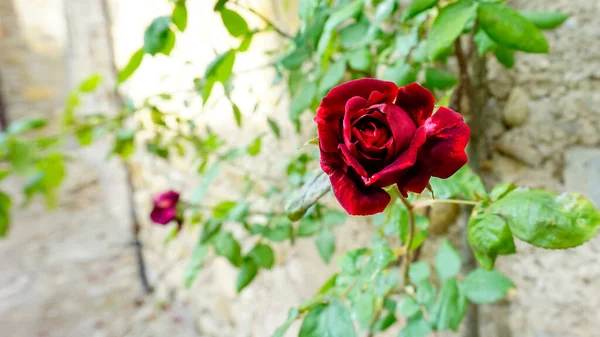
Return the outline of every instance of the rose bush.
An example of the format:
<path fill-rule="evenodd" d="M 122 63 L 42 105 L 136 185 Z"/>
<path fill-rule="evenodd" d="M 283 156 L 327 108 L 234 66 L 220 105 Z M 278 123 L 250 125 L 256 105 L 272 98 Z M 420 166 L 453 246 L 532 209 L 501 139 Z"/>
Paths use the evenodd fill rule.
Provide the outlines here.
<path fill-rule="evenodd" d="M 180 197 L 179 193 L 172 190 L 170 190 L 154 196 L 153 201 L 153 208 L 150 215 L 151 220 L 155 223 L 165 225 L 174 220 L 178 220 L 178 223 L 182 222 L 177 219 L 177 205 Z"/>
<path fill-rule="evenodd" d="M 465 150 L 471 132 L 459 113 L 441 106 L 434 114 L 434 97 L 430 91 L 415 83 L 399 88 L 394 83 L 370 78 L 364 78 L 342 84 L 332 89 L 323 99 L 314 118 L 317 124 L 322 168 L 329 176 L 335 196 L 346 211 L 352 215 L 372 215 L 383 211 L 391 199 L 389 195 L 383 188 L 395 184 L 405 197 L 409 191 L 420 193 L 426 188 L 431 177 L 449 178 L 468 161 Z"/>

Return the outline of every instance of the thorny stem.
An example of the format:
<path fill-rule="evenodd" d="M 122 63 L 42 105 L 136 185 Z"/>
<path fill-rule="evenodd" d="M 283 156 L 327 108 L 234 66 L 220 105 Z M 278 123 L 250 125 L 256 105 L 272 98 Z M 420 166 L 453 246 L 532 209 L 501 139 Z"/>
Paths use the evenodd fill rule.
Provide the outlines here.
<path fill-rule="evenodd" d="M 276 32 L 283 37 L 284 37 L 291 40 L 295 37 L 285 32 L 281 29 L 277 27 L 274 23 L 261 13 L 250 7 L 243 5 L 236 1 L 229 1 L 229 3 L 231 3 L 245 10 L 250 12 L 259 18 L 266 24 L 271 27 Z"/>

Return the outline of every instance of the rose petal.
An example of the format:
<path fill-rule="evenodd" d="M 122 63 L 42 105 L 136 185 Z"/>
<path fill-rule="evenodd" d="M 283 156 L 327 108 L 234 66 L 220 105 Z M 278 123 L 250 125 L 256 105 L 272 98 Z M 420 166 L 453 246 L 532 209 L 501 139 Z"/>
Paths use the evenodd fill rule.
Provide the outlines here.
<path fill-rule="evenodd" d="M 401 175 L 409 168 L 415 164 L 420 147 L 425 143 L 426 139 L 425 131 L 423 127 L 417 129 L 408 149 L 401 154 L 389 165 L 369 178 L 364 179 L 365 185 L 370 186 L 384 187 L 398 182 Z"/>
<path fill-rule="evenodd" d="M 393 82 L 383 81 L 371 78 L 363 78 L 344 83 L 330 90 L 328 94 L 323 99 L 320 106 L 324 108 L 320 116 L 318 112 L 316 116 L 323 119 L 336 118 L 340 118 L 343 113 L 347 101 L 352 97 L 359 96 L 368 100 L 374 90 L 384 95 L 380 100 L 382 102 L 392 103 L 398 92 L 398 88 Z"/>
<path fill-rule="evenodd" d="M 405 150 L 409 145 L 417 128 L 417 127 L 411 117 L 401 108 L 395 105 L 390 104 L 386 104 L 381 107 L 381 111 L 383 111 L 386 116 L 387 122 L 393 135 L 394 141 L 395 152 L 398 153 Z"/>
<path fill-rule="evenodd" d="M 378 91 L 374 91 L 370 93 L 368 100 L 368 105 L 372 105 L 380 103 L 384 103 L 388 101 L 389 101 L 384 93 Z"/>
<path fill-rule="evenodd" d="M 345 106 L 345 113 L 343 121 L 343 135 L 344 141 L 347 146 L 351 143 L 352 125 L 352 121 L 355 119 L 360 118 L 360 113 L 365 113 L 361 110 L 367 106 L 367 100 L 359 96 L 355 96 L 348 100 Z"/>
<path fill-rule="evenodd" d="M 323 112 L 324 108 L 319 108 L 317 111 L 317 115 L 314 120 L 317 124 L 317 130 L 319 141 L 320 150 L 328 152 L 333 152 L 337 151 L 337 146 L 340 141 L 341 135 L 340 124 L 339 120 L 331 119 L 325 119 L 319 118 L 319 115 L 327 114 L 327 112 Z"/>
<path fill-rule="evenodd" d="M 351 215 L 363 216 L 376 214 L 384 211 L 391 199 L 390 195 L 381 188 L 377 188 L 360 186 L 341 170 L 333 170 L 329 176 L 334 194 L 342 207 Z"/>
<path fill-rule="evenodd" d="M 447 178 L 451 176 L 468 161 L 465 149 L 470 137 L 470 128 L 465 124 L 461 115 L 447 108 L 441 106 L 435 114 L 426 121 L 424 125 L 427 135 L 427 143 L 422 147 L 424 161 L 427 167 L 433 176 L 441 178 Z"/>
<path fill-rule="evenodd" d="M 174 205 L 178 202 L 180 196 L 178 192 L 172 190 L 168 190 L 168 191 L 158 194 L 153 197 L 153 201 L 154 205 L 158 206 L 159 205 L 163 205 L 160 207 L 165 208 L 170 207 Z"/>
<path fill-rule="evenodd" d="M 174 207 L 172 208 L 154 208 L 151 213 L 150 216 L 151 220 L 156 223 L 164 225 L 169 223 L 169 222 L 175 218 L 176 211 Z"/>
<path fill-rule="evenodd" d="M 350 152 L 348 148 L 343 144 L 339 144 L 339 149 L 342 155 L 342 158 L 347 165 L 352 167 L 360 176 L 368 176 L 368 174 L 366 170 Z"/>
<path fill-rule="evenodd" d="M 415 83 L 413 83 L 399 89 L 395 104 L 407 112 L 420 127 L 432 114 L 435 100 L 433 94 L 428 90 Z"/>
<path fill-rule="evenodd" d="M 406 197 L 408 191 L 416 193 L 421 193 L 427 186 L 431 177 L 431 173 L 425 166 L 418 162 L 412 167 L 408 171 L 399 181 L 397 185 L 402 194 Z"/>

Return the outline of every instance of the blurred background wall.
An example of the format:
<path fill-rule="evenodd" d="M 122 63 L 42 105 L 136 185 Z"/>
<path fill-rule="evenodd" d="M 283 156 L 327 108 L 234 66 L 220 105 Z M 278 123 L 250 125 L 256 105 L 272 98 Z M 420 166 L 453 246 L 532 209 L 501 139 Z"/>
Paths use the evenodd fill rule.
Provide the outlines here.
<path fill-rule="evenodd" d="M 69 167 L 69 178 L 61 190 L 58 209 L 47 213 L 41 203 L 15 211 L 13 228 L 7 240 L 0 241 L 0 336 L 15 337 L 48 336 L 205 336 L 226 337 L 269 336 L 284 319 L 288 308 L 310 296 L 337 266 L 323 263 L 311 241 L 301 240 L 294 246 L 278 245 L 274 270 L 259 274 L 258 279 L 240 295 L 235 294 L 235 271 L 224 259 L 210 259 L 191 289 L 183 288 L 183 272 L 199 229 L 186 229 L 172 244 L 163 245 L 169 229 L 151 225 L 147 218 L 152 194 L 167 188 L 182 189 L 185 197 L 200 180 L 185 159 L 167 163 L 138 153 L 132 161 L 133 205 L 125 172 L 118 160 L 104 160 L 109 146 L 100 143 L 83 150 L 74 143 L 68 147 L 74 158 Z M 561 191 L 580 191 L 600 206 L 600 48 L 600 2 L 587 0 L 514 0 L 516 7 L 532 10 L 559 10 L 571 16 L 561 28 L 545 33 L 552 47 L 549 55 L 519 55 L 514 69 L 507 71 L 492 60 L 488 63 L 486 139 L 492 154 L 481 169 L 489 182 L 508 181 Z M 59 115 L 69 88 L 96 71 L 105 75 L 104 88 L 85 101 L 80 113 L 114 112 L 118 102 L 114 88 L 113 62 L 120 68 L 141 45 L 144 29 L 152 19 L 169 11 L 167 0 L 0 0 L 0 82 L 8 121 L 27 117 Z M 516 281 L 517 293 L 504 303 L 479 309 L 480 336 L 491 337 L 597 337 L 600 313 L 600 237 L 583 246 L 566 251 L 546 251 L 518 244 L 519 256 L 500 258 L 498 267 Z M 170 57 L 146 58 L 141 68 L 119 93 L 137 100 L 160 92 L 177 92 L 185 97 L 194 77 L 202 73 L 215 54 L 233 45 L 213 10 L 213 1 L 189 0 L 190 25 Z M 286 121 L 288 102 L 284 88 L 270 89 L 274 74 L 269 71 L 245 72 L 268 62 L 263 52 L 283 46 L 276 36 L 263 36 L 235 65 L 241 82 L 232 95 L 243 112 L 260 103 L 257 113 L 245 115 L 247 125 L 240 133 L 228 109 L 223 113 L 219 99 L 212 99 L 201 119 L 221 134 L 231 134 L 231 144 L 247 144 L 256 134 L 267 131 L 264 115 Z M 283 176 L 280 160 L 294 152 L 315 133 L 308 128 L 299 136 L 291 128 L 282 130 L 283 142 L 266 135 L 261 155 L 224 169 L 209 192 L 212 201 L 230 197 L 232 187 L 241 183 L 245 169 L 276 179 Z M 131 208 L 135 206 L 142 224 L 141 240 L 154 295 L 144 296 L 139 282 L 131 230 Z M 368 242 L 373 225 L 361 219 L 355 219 L 336 229 L 338 253 Z M 293 10 L 285 14 L 281 1 L 255 0 L 250 4 L 291 32 L 296 29 Z M 448 226 L 457 209 L 436 209 L 433 224 L 460 244 L 459 226 Z M 200 103 L 192 101 L 188 107 L 172 105 L 171 110 L 190 115 L 199 113 Z M 17 191 L 22 181 L 2 182 L 9 191 Z M 435 244 L 425 247 L 426 256 L 433 253 Z M 287 334 L 295 336 L 298 326 Z"/>

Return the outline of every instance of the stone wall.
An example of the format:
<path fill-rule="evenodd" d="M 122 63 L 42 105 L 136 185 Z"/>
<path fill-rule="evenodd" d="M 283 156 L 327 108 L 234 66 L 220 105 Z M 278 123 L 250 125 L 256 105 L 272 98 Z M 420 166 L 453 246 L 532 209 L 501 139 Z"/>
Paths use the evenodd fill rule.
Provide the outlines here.
<path fill-rule="evenodd" d="M 489 120 L 488 137 L 494 151 L 490 159 L 488 177 L 492 181 L 511 181 L 520 184 L 560 191 L 579 191 L 592 199 L 596 206 L 600 206 L 599 190 L 600 132 L 600 72 L 600 25 L 596 19 L 600 12 L 600 2 L 581 0 L 570 1 L 520 0 L 512 3 L 522 10 L 558 10 L 571 16 L 560 28 L 545 33 L 551 45 L 550 55 L 532 55 L 518 54 L 514 69 L 507 71 L 494 61 L 490 61 L 488 74 L 490 99 L 488 103 Z M 499 267 L 510 275 L 518 287 L 517 295 L 509 302 L 508 307 L 485 313 L 484 326 L 484 336 L 506 336 L 498 332 L 506 322 L 495 324 L 485 323 L 506 316 L 513 336 L 534 337 L 596 336 L 600 317 L 600 270 L 596 267 L 600 262 L 600 236 L 580 247 L 564 251 L 549 251 L 522 244 L 517 245 L 518 255 L 500 259 Z M 510 120 L 526 120 L 521 126 Z"/>

